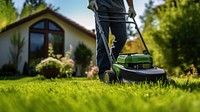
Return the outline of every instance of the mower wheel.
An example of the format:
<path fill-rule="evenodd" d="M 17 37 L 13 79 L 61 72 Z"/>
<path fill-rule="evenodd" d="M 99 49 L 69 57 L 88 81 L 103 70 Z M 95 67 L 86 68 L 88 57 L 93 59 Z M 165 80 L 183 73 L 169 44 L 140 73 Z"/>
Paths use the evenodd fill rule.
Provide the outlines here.
<path fill-rule="evenodd" d="M 103 79 L 104 83 L 110 84 L 114 84 L 116 81 L 116 77 L 115 73 L 111 70 L 108 70 L 104 72 L 104 76 Z"/>

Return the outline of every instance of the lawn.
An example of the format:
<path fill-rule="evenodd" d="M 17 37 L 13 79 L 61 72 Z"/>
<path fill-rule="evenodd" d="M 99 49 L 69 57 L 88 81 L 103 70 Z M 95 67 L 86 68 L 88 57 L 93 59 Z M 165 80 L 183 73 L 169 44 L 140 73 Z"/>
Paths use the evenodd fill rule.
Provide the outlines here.
<path fill-rule="evenodd" d="M 101 82 L 97 80 L 89 80 L 85 78 L 58 79 L 45 79 L 40 76 L 36 77 L 19 77 L 15 78 L 11 77 L 6 78 L 2 77 L 0 79 L 0 112 L 158 112 L 199 112 L 200 102 L 200 79 L 179 79 L 175 78 L 176 84 L 166 85 L 161 84 L 163 83 L 153 84 L 122 84 L 108 85 Z"/>

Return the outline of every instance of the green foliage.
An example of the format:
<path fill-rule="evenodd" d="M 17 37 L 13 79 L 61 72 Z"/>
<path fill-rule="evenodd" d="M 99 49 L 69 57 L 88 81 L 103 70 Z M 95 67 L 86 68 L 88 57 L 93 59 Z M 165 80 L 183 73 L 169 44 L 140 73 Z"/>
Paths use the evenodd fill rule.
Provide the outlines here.
<path fill-rule="evenodd" d="M 155 13 L 153 12 L 155 12 L 154 7 L 154 1 L 153 0 L 149 0 L 149 1 L 146 5 L 145 3 L 146 10 L 145 8 L 145 12 L 142 17 L 141 15 L 140 18 L 142 22 L 143 24 L 144 22 L 143 30 L 146 31 L 151 30 L 152 25 L 150 24 L 154 24 L 153 23 L 155 19 L 155 15 L 154 17 Z"/>
<path fill-rule="evenodd" d="M 61 77 L 72 77 L 72 75 L 74 71 L 73 69 L 74 65 L 74 61 L 70 58 L 71 54 L 71 50 L 72 52 L 71 48 L 68 52 L 67 50 L 65 57 L 63 57 L 60 59 L 62 63 L 61 74 L 60 73 Z"/>
<path fill-rule="evenodd" d="M 152 53 L 154 58 L 155 64 L 166 68 L 170 74 L 175 74 L 175 72 L 174 68 L 180 67 L 180 70 L 186 73 L 188 69 L 190 69 L 189 65 L 194 64 L 199 70 L 200 66 L 199 64 L 200 62 L 200 52 L 198 52 L 200 48 L 200 43 L 199 38 L 200 34 L 199 31 L 200 23 L 199 25 L 200 17 L 200 4 L 198 3 L 194 3 L 194 1 L 184 0 L 178 0 L 174 2 L 169 1 L 171 0 L 166 0 L 166 2 L 164 6 L 160 7 L 155 11 L 157 13 L 151 13 L 152 17 L 148 16 L 149 18 L 153 18 L 151 22 L 146 23 L 146 27 L 148 24 L 147 30 L 145 27 L 143 32 L 147 35 L 148 39 L 148 40 L 152 43 L 148 45 L 152 47 Z"/>
<path fill-rule="evenodd" d="M 90 62 L 89 71 L 87 73 L 87 78 L 92 79 L 98 79 L 98 75 L 99 69 L 96 65 L 94 65 L 92 61 Z"/>
<path fill-rule="evenodd" d="M 55 58 L 56 57 L 54 53 L 53 46 L 52 44 L 49 44 L 48 49 L 48 57 L 52 57 Z"/>
<path fill-rule="evenodd" d="M 16 80 L 12 79 L 8 77 L 0 81 L 0 97 L 1 95 L 0 111 L 3 112 L 56 112 L 54 111 L 61 112 L 134 112 L 172 112 L 198 112 L 200 104 L 200 79 L 175 79 L 177 84 L 164 86 L 160 83 L 156 84 L 122 84 L 108 85 L 103 83 L 98 80 L 90 80 L 73 78 L 69 80 L 70 79 L 52 79 L 48 80 L 43 77 L 39 76 L 32 78 L 23 78 Z"/>
<path fill-rule="evenodd" d="M 38 64 L 36 66 L 36 71 L 40 73 L 42 75 L 46 75 L 48 74 L 44 74 L 43 71 L 44 70 L 56 69 L 54 68 L 59 69 L 59 74 L 57 74 L 57 77 L 71 77 L 71 76 L 73 72 L 74 61 L 71 58 L 70 60 L 71 51 L 68 51 L 65 56 L 65 57 L 60 58 L 59 56 L 58 58 L 54 55 L 54 51 L 51 45 L 49 46 L 48 55 L 50 57 L 48 57 L 43 60 Z"/>
<path fill-rule="evenodd" d="M 59 7 L 55 8 L 56 7 L 51 4 L 47 4 L 45 0 L 26 0 L 23 5 L 23 8 L 20 15 L 20 18 L 23 18 L 28 16 L 32 14 L 42 10 L 48 7 L 55 11 L 59 10 Z"/>
<path fill-rule="evenodd" d="M 24 6 L 21 12 L 20 17 L 21 18 L 27 17 L 28 16 L 32 14 L 42 10 L 46 8 L 47 7 L 45 3 L 37 4 L 36 5 L 32 3 L 33 4 L 26 4 L 26 3 L 25 1 Z"/>
<path fill-rule="evenodd" d="M 11 72 L 4 72 L 0 71 L 0 77 L 2 77 L 13 76 L 16 75 Z"/>
<path fill-rule="evenodd" d="M 186 77 L 199 78 L 198 70 L 197 69 L 194 65 L 193 63 L 191 66 L 191 69 L 186 73 L 188 74 L 183 75 L 185 74 L 181 74 L 180 77 L 184 77 L 185 76 Z"/>
<path fill-rule="evenodd" d="M 12 65 L 13 63 L 16 67 L 17 69 L 18 67 L 18 65 L 21 60 L 21 53 L 23 52 L 23 48 L 25 43 L 25 38 L 22 38 L 20 33 L 16 34 L 17 33 L 13 33 L 13 35 L 11 39 L 10 40 L 12 46 L 11 46 L 10 50 Z"/>
<path fill-rule="evenodd" d="M 5 64 L 1 67 L 3 68 L 0 70 L 0 76 L 12 76 L 16 75 L 17 71 L 16 66 L 13 64 Z"/>
<path fill-rule="evenodd" d="M 143 52 L 145 49 L 140 37 L 139 36 L 138 32 L 132 27 L 136 27 L 135 26 L 130 24 L 128 25 L 127 26 L 128 40 L 124 47 L 122 52 L 125 53 L 135 52 L 136 53 L 143 53 Z M 145 33 L 149 31 L 150 30 L 152 26 L 151 24 L 153 24 L 154 17 L 153 12 L 154 14 L 153 5 L 154 1 L 153 0 L 149 0 L 149 3 L 144 5 L 146 6 L 146 8 L 145 12 L 143 16 L 140 16 L 140 18 L 142 22 L 145 25 L 140 28 L 144 30 L 143 37 L 145 41 L 145 42 L 149 48 L 149 43 L 152 44 L 152 43 L 149 38 L 148 36 L 147 38 L 145 34 L 144 36 L 144 33 Z M 150 48 L 149 50 L 151 50 Z"/>
<path fill-rule="evenodd" d="M 20 18 L 23 18 L 29 16 L 32 12 L 32 7 L 30 6 L 24 6 L 23 9 L 20 14 Z"/>
<path fill-rule="evenodd" d="M 14 6 L 14 2 L 13 4 L 12 0 L 0 0 L 0 13 L 1 11 L 0 16 L 0 21 L 1 19 L 0 26 L 0 32 L 1 30 L 1 29 L 5 27 L 7 25 L 16 21 L 18 15 L 15 7 Z"/>
<path fill-rule="evenodd" d="M 132 40 L 127 41 L 123 49 L 123 53 L 143 53 L 144 47 L 140 37 L 139 37 L 137 38 L 136 38 Z"/>
<path fill-rule="evenodd" d="M 92 49 L 90 49 L 82 42 L 83 43 L 79 43 L 74 52 L 75 62 L 76 64 L 80 66 L 81 74 L 82 75 L 84 75 L 87 67 L 90 65 L 90 60 L 91 62 L 93 54 L 91 50 Z"/>
<path fill-rule="evenodd" d="M 40 62 L 40 63 L 36 65 L 36 71 L 39 72 L 40 72 L 44 69 L 58 68 L 60 69 L 62 66 L 61 60 L 60 62 L 59 60 L 52 57 L 47 57 L 49 58 L 46 58 Z"/>

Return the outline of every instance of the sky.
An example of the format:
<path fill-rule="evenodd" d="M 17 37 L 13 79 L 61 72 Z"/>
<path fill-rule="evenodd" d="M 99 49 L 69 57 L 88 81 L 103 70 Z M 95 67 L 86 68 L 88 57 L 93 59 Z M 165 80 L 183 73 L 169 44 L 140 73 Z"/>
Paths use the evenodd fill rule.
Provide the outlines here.
<path fill-rule="evenodd" d="M 88 0 L 46 0 L 47 3 L 50 3 L 56 7 L 60 7 L 59 11 L 58 9 L 58 13 L 59 13 L 75 22 L 84 27 L 88 29 L 89 30 L 94 29 L 95 27 L 94 15 L 93 12 L 88 9 L 87 10 Z M 134 4 L 135 10 L 137 14 L 136 19 L 137 24 L 138 22 L 138 26 L 142 26 L 141 25 L 139 17 L 140 16 L 144 14 L 145 7 L 145 3 L 148 3 L 149 0 L 133 0 L 134 2 Z M 22 9 L 23 3 L 26 0 L 13 0 L 13 1 L 15 4 L 15 6 L 19 12 Z M 155 5 L 158 5 L 163 3 L 163 0 L 155 0 Z M 126 0 L 124 0 L 126 7 L 126 8 L 128 11 L 127 6 Z"/>

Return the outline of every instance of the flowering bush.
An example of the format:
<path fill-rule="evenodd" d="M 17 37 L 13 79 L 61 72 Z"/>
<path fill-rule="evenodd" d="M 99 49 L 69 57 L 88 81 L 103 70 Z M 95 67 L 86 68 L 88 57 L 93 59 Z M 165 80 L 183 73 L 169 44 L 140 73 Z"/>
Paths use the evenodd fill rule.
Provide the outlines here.
<path fill-rule="evenodd" d="M 66 52 L 65 57 L 59 56 L 56 57 L 62 62 L 62 67 L 60 71 L 61 71 L 61 72 L 60 76 L 63 77 L 72 77 L 73 69 L 74 65 L 74 61 L 70 58 L 72 50 L 72 48 L 70 45 L 70 50 Z"/>
<path fill-rule="evenodd" d="M 182 74 L 181 73 L 180 78 L 199 78 L 198 70 L 197 69 L 194 65 L 193 63 L 191 66 L 191 70 L 186 73 L 188 74 Z"/>
<path fill-rule="evenodd" d="M 73 60 L 69 58 L 63 57 L 62 59 L 61 57 L 62 66 L 61 71 L 61 75 L 60 73 L 61 77 L 71 77 L 73 72 L 74 61 Z"/>
<path fill-rule="evenodd" d="M 97 66 L 93 66 L 89 72 L 88 71 L 87 75 L 88 78 L 97 79 L 98 77 L 98 72 L 99 70 Z"/>
<path fill-rule="evenodd" d="M 62 64 L 60 60 L 50 57 L 47 58 L 43 60 L 38 64 L 36 66 L 36 71 L 39 72 L 43 69 L 56 68 L 61 68 L 62 66 Z"/>
<path fill-rule="evenodd" d="M 60 60 L 50 57 L 47 58 L 43 60 L 38 64 L 36 66 L 36 70 L 37 72 L 41 72 L 43 69 L 56 68 L 60 69 L 62 66 L 62 64 Z"/>
<path fill-rule="evenodd" d="M 60 60 L 50 57 L 49 57 L 45 59 L 40 62 L 40 63 L 36 65 L 36 71 L 40 73 L 40 74 L 45 76 L 47 78 L 53 78 L 57 77 L 60 73 L 60 69 L 62 66 L 62 64 Z"/>
<path fill-rule="evenodd" d="M 64 77 L 71 77 L 73 72 L 74 61 L 71 58 L 70 60 L 71 50 L 66 53 L 65 57 L 62 57 L 62 55 L 57 55 L 56 57 L 53 53 L 53 50 L 50 45 L 49 52 L 49 57 L 43 60 L 38 64 L 36 66 L 36 71 L 40 73 L 41 75 L 49 75 L 53 74 L 53 77 L 59 77 L 57 76 Z M 57 69 L 57 72 L 55 76 L 55 73 L 51 73 L 52 69 Z M 44 69 L 46 71 L 48 71 L 47 74 L 44 73 Z"/>

